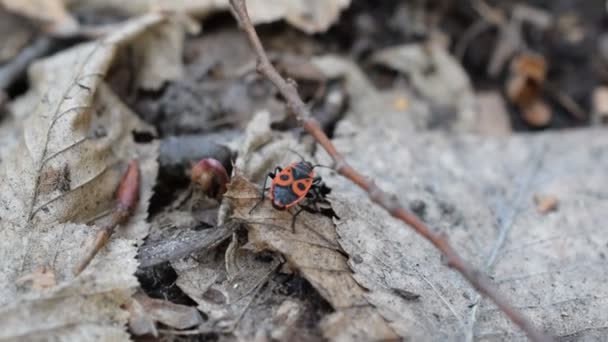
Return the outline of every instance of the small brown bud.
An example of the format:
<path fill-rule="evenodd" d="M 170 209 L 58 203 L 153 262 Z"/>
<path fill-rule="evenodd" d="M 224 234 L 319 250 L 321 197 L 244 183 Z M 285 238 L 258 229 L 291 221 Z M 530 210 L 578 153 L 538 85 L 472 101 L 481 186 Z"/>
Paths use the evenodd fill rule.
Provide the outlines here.
<path fill-rule="evenodd" d="M 209 196 L 220 200 L 222 196 L 227 190 L 226 185 L 229 181 L 229 177 L 225 168 L 220 162 L 212 158 L 206 158 L 201 160 L 191 168 L 191 180 L 205 193 Z"/>
<path fill-rule="evenodd" d="M 128 168 L 123 177 L 117 191 L 117 199 L 119 208 L 130 213 L 136 208 L 139 198 L 139 186 L 140 178 L 138 161 L 133 160 L 129 163 Z"/>

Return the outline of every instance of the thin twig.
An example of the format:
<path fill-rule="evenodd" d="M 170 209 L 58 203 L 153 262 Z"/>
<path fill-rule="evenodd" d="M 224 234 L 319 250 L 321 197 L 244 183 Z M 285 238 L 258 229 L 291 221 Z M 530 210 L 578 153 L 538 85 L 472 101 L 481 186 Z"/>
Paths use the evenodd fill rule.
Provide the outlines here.
<path fill-rule="evenodd" d="M 84 257 L 74 270 L 74 275 L 79 275 L 89 264 L 98 253 L 107 243 L 117 226 L 126 222 L 131 215 L 137 205 L 139 198 L 139 167 L 137 161 L 131 161 L 117 191 L 117 204 L 110 222 L 98 232 L 93 245 L 88 251 Z"/>
<path fill-rule="evenodd" d="M 381 206 L 394 217 L 406 223 L 440 250 L 446 258 L 448 265 L 456 270 L 480 293 L 492 300 L 497 306 L 502 311 L 534 341 L 552 341 L 552 339 L 538 331 L 529 320 L 507 302 L 499 293 L 487 276 L 477 270 L 461 258 L 442 235 L 434 232 L 415 216 L 404 209 L 396 198 L 385 193 L 371 180 L 354 170 L 346 161 L 320 127 L 317 121 L 310 115 L 310 111 L 299 96 L 294 82 L 285 80 L 277 71 L 270 62 L 263 47 L 247 11 L 245 0 L 231 0 L 231 6 L 258 59 L 257 70 L 274 84 L 285 99 L 289 107 L 303 127 L 327 152 L 333 160 L 335 169 L 338 173 L 347 178 L 367 192 L 371 200 Z"/>

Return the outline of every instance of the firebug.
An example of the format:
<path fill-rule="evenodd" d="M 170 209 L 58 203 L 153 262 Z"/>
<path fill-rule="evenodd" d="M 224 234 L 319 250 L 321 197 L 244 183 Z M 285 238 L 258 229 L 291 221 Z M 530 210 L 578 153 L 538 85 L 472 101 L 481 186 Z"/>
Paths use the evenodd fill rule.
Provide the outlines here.
<path fill-rule="evenodd" d="M 296 217 L 304 210 L 313 213 L 323 212 L 318 206 L 319 203 L 329 204 L 324 197 L 331 191 L 323 183 L 321 177 L 315 175 L 314 168 L 321 165 L 314 165 L 307 161 L 302 160 L 293 163 L 284 168 L 276 167 L 274 171 L 269 173 L 265 179 L 263 187 L 260 195 L 260 199 L 250 211 L 250 214 L 264 200 L 266 191 L 269 190 L 268 195 L 274 208 L 278 210 L 285 210 L 297 206 L 299 210 L 293 215 L 292 224 L 294 230 Z M 269 188 L 266 187 L 269 178 L 272 180 Z"/>

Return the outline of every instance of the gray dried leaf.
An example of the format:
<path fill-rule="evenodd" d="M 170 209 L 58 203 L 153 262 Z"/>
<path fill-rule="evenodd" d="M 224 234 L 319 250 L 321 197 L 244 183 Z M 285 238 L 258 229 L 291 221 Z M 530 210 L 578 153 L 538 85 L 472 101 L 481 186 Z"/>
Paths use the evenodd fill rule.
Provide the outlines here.
<path fill-rule="evenodd" d="M 395 125 L 400 128 L 402 134 L 433 128 L 434 123 L 437 119 L 427 103 L 418 99 L 407 89 L 398 87 L 387 91 L 377 89 L 366 76 L 358 65 L 342 57 L 328 55 L 315 58 L 311 61 L 330 79 L 340 78 L 344 80 L 349 103 L 346 115 L 349 119 L 341 124 L 344 133 L 348 130 L 347 124 L 356 123 L 358 127 L 375 127 L 375 120 L 380 115 L 391 121 Z M 351 125 L 350 129 L 353 134 L 357 127 Z"/>
<path fill-rule="evenodd" d="M 382 65 L 407 75 L 414 89 L 436 107 L 435 111 L 441 110 L 446 112 L 441 120 L 436 120 L 437 124 L 447 122 L 450 130 L 461 132 L 469 132 L 475 129 L 475 101 L 471 83 L 466 72 L 458 61 L 453 57 L 440 45 L 436 43 L 427 44 L 410 44 L 392 47 L 376 52 L 372 57 L 374 62 Z"/>
<path fill-rule="evenodd" d="M 246 314 L 258 297 L 263 286 L 279 265 L 278 259 L 273 258 L 269 261 L 259 260 L 256 254 L 245 249 L 237 247 L 231 262 L 236 270 L 235 274 L 229 274 L 226 268 L 225 251 L 220 249 L 207 251 L 194 256 L 194 258 L 173 261 L 172 265 L 178 275 L 177 284 L 184 292 L 198 304 L 198 309 L 205 313 L 208 317 L 206 324 L 216 331 L 227 332 L 236 330 Z M 244 330 L 238 329 L 241 333 L 251 333 L 251 326 Z M 261 325 L 260 318 L 258 314 L 253 319 Z"/>
<path fill-rule="evenodd" d="M 608 139 L 599 131 L 570 132 L 496 139 L 473 137 L 456 138 L 440 134 L 402 135 L 392 120 L 378 115 L 375 127 L 360 127 L 351 122 L 344 131 L 338 126 L 334 140 L 339 150 L 347 151 L 347 158 L 355 168 L 374 178 L 380 187 L 389 190 L 414 208 L 431 227 L 446 234 L 456 250 L 474 265 L 492 276 L 501 292 L 537 326 L 552 335 L 578 339 L 596 338 L 605 334 L 607 295 L 605 286 L 608 270 L 604 261 L 608 239 L 602 231 L 601 219 L 608 208 L 604 188 L 607 181 L 603 165 L 608 164 Z M 522 340 L 526 337 L 490 302 L 479 297 L 459 274 L 445 266 L 437 250 L 410 229 L 367 200 L 367 196 L 344 179 L 328 174 L 323 177 L 332 188 L 334 210 L 344 220 L 337 225 L 340 246 L 350 255 L 349 264 L 358 283 L 370 290 L 366 296 L 401 336 L 415 340 L 459 340 L 465 338 L 497 340 Z M 543 215 L 537 212 L 532 196 L 537 193 L 550 193 L 560 199 L 560 210 Z M 402 297 L 395 289 L 407 291 L 421 296 L 414 301 Z"/>
<path fill-rule="evenodd" d="M 37 63 L 30 69 L 31 90 L 14 105 L 16 117 L 24 117 L 22 135 L 10 151 L 1 153 L 5 157 L 0 172 L 0 266 L 3 270 L 0 280 L 0 338 L 34 340 L 38 339 L 79 340 L 97 336 L 101 339 L 127 340 L 128 336 L 122 327 L 126 322 L 127 314 L 120 306 L 126 303 L 137 284 L 135 276 L 137 244 L 147 233 L 147 208 L 157 170 L 157 146 L 153 144 L 135 144 L 132 131 L 154 131 L 151 127 L 139 120 L 102 81 L 120 46 L 129 42 L 145 29 L 162 21 L 159 15 L 148 15 L 131 21 L 100 42 L 85 43 Z M 138 158 L 141 171 L 140 202 L 129 223 L 119 228 L 116 236 L 85 271 L 75 279 L 71 272 L 82 256 L 85 248 L 90 245 L 99 225 L 108 219 L 107 214 L 113 203 L 114 193 L 128 160 Z M 56 286 L 37 286 L 42 268 L 52 273 L 57 282 Z"/>
<path fill-rule="evenodd" d="M 133 301 L 137 303 L 143 310 L 143 314 L 149 317 L 150 321 L 162 323 L 167 326 L 182 330 L 196 326 L 202 323 L 203 319 L 199 312 L 193 307 L 173 303 L 169 301 L 165 300 L 151 298 L 143 293 L 139 292 L 133 297 Z M 150 333 L 147 331 L 139 335 Z"/>

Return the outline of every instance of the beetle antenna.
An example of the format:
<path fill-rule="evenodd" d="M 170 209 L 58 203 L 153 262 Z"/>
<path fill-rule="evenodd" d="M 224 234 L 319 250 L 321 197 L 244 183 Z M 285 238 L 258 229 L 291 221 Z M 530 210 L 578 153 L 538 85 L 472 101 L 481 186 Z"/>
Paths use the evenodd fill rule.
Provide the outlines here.
<path fill-rule="evenodd" d="M 301 154 L 294 150 L 290 148 L 288 148 L 288 150 L 299 156 L 301 159 L 301 161 L 305 161 L 306 160 Z"/>
<path fill-rule="evenodd" d="M 306 160 L 301 154 L 294 150 L 290 148 L 287 149 L 297 155 L 301 158 L 301 161 L 305 161 Z M 332 167 L 320 164 L 312 165 L 313 169 L 317 167 L 321 167 L 330 169 L 334 170 L 333 169 Z"/>

